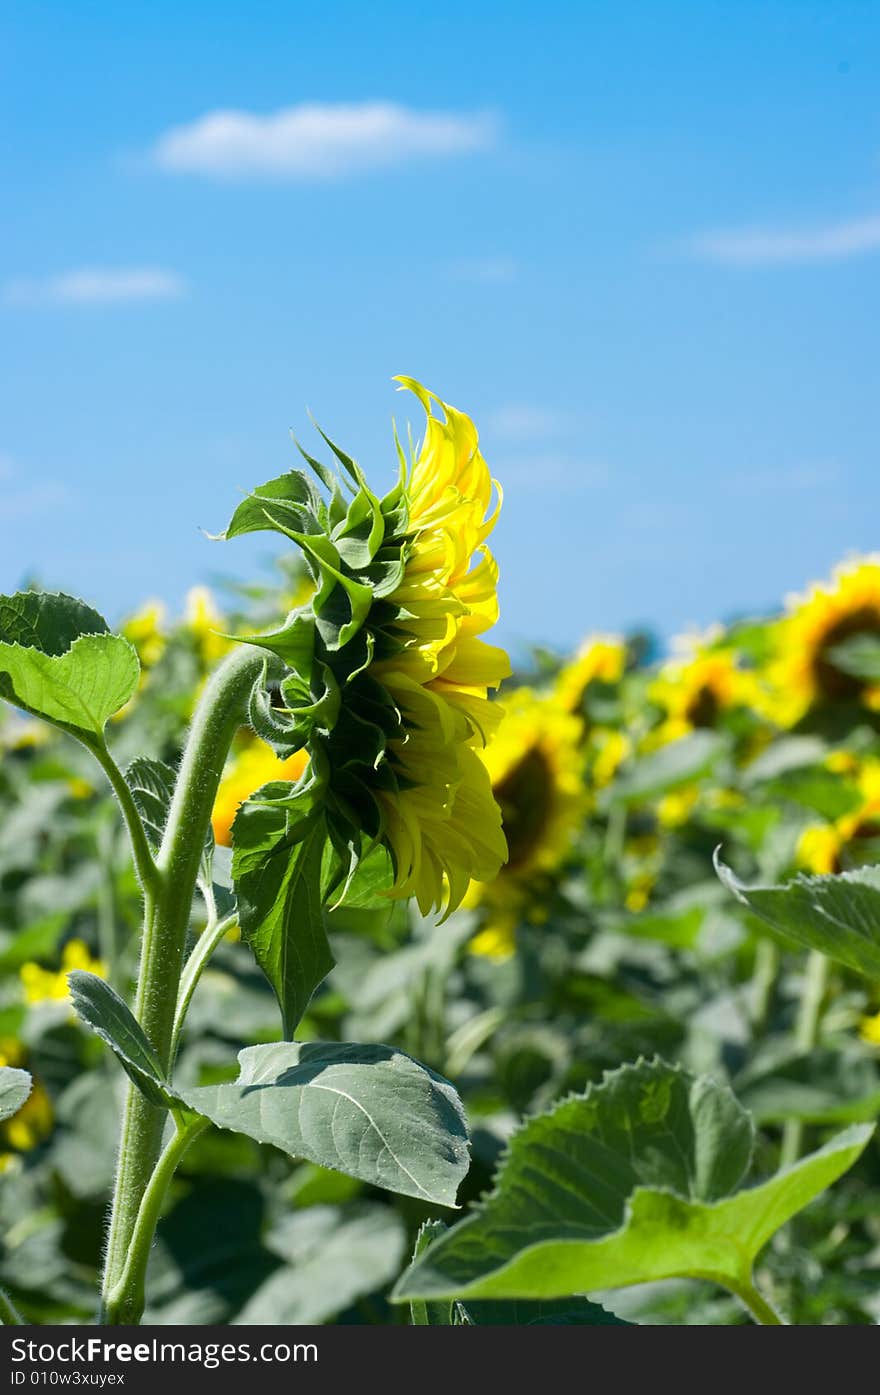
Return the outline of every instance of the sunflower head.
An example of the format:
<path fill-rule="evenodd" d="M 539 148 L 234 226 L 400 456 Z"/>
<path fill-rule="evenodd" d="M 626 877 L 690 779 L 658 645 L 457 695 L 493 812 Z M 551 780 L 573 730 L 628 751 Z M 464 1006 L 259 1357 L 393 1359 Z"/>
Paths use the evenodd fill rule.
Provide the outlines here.
<path fill-rule="evenodd" d="M 611 685 L 619 682 L 622 677 L 626 662 L 626 644 L 620 636 L 603 634 L 592 634 L 584 641 L 574 658 L 562 668 L 556 679 L 555 694 L 560 705 L 568 711 L 575 712 L 581 707 L 587 689 L 595 682 Z"/>
<path fill-rule="evenodd" d="M 505 695 L 503 720 L 495 739 L 482 755 L 491 779 L 493 794 L 500 808 L 509 854 L 500 880 L 522 882 L 539 873 L 551 871 L 563 861 L 586 808 L 581 747 L 582 723 L 561 706 L 553 695 L 540 694 L 525 686 Z"/>
<path fill-rule="evenodd" d="M 843 702 L 859 702 L 874 710 L 880 709 L 880 683 L 859 673 L 858 661 L 853 662 L 853 645 L 860 640 L 880 642 L 880 554 L 850 560 L 834 569 L 830 582 L 813 584 L 806 593 L 788 597 L 786 615 L 777 628 L 777 657 L 768 672 L 776 699 L 776 715 L 781 724 L 794 725 L 811 707 Z"/>
<path fill-rule="evenodd" d="M 836 752 L 826 760 L 826 767 L 849 778 L 850 808 L 833 821 L 808 826 L 801 834 L 795 855 L 799 866 L 815 874 L 836 874 L 865 861 L 875 862 L 880 841 L 880 761 L 870 758 L 852 764 L 853 756 L 847 752 Z"/>
<path fill-rule="evenodd" d="M 313 582 L 314 593 L 273 633 L 240 637 L 273 652 L 285 665 L 284 675 L 271 695 L 259 684 L 251 702 L 251 724 L 283 759 L 306 750 L 309 765 L 296 785 L 270 784 L 245 806 L 233 829 L 234 844 L 250 808 L 274 808 L 290 839 L 321 819 L 337 855 L 341 883 L 370 848 L 381 844 L 391 857 L 393 897 L 415 896 L 423 913 L 459 905 L 471 881 L 494 878 L 507 854 L 499 810 L 479 753 L 501 718 L 488 695 L 510 671 L 507 655 L 481 638 L 497 617 L 497 568 L 485 542 L 497 517 L 493 485 L 471 420 L 410 379 L 400 379 L 426 409 L 425 439 L 409 460 L 398 443 L 399 473 L 393 489 L 381 499 L 370 490 L 360 466 L 325 436 L 341 471 L 339 476 L 303 452 L 319 484 L 295 470 L 256 489 L 237 509 L 225 536 L 266 529 L 280 532 L 301 548 Z"/>
<path fill-rule="evenodd" d="M 710 646 L 690 643 L 682 655 L 665 664 L 649 687 L 648 695 L 666 714 L 656 733 L 655 745 L 675 740 L 691 731 L 716 727 L 727 713 L 740 708 L 760 708 L 761 700 L 755 673 L 742 667 L 736 652 L 722 645 Z"/>

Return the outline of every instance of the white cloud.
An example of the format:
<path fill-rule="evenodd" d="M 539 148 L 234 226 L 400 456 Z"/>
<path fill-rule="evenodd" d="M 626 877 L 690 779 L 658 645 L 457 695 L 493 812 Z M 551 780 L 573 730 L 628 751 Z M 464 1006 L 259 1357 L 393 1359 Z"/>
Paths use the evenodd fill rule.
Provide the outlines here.
<path fill-rule="evenodd" d="M 216 110 L 162 134 L 151 151 L 152 162 L 164 171 L 232 178 L 263 176 L 285 179 L 330 178 L 398 165 L 415 158 L 464 154 L 488 149 L 496 142 L 498 119 L 491 114 L 417 111 L 392 102 L 304 103 L 263 115 L 239 110 Z"/>
<path fill-rule="evenodd" d="M 21 471 L 14 458 L 6 453 L 0 451 L 0 480 L 4 485 L 0 499 L 0 519 L 5 522 L 14 521 L 39 515 L 47 510 L 70 502 L 69 489 L 63 484 L 54 480 L 33 481 L 32 475 L 29 483 L 19 483 Z"/>
<path fill-rule="evenodd" d="M 688 240 L 687 246 L 691 252 L 704 259 L 734 265 L 750 266 L 840 260 L 880 250 L 880 214 L 821 226 L 780 228 L 758 227 L 714 231 L 697 235 Z"/>
<path fill-rule="evenodd" d="M 571 418 L 567 414 L 525 403 L 510 403 L 503 405 L 488 416 L 488 430 L 499 437 L 515 439 L 557 436 L 568 431 L 572 425 Z"/>
<path fill-rule="evenodd" d="M 726 492 L 747 497 L 777 493 L 792 494 L 829 488 L 839 480 L 840 472 L 838 464 L 833 461 L 804 462 L 791 466 L 773 467 L 759 471 L 748 470 L 725 474 L 722 478 Z"/>
<path fill-rule="evenodd" d="M 453 278 L 457 280 L 481 283 L 508 283 L 515 279 L 519 269 L 516 261 L 508 257 L 489 257 L 483 258 L 462 259 L 451 264 L 449 270 Z"/>
<path fill-rule="evenodd" d="M 523 493 L 533 489 L 540 490 L 552 489 L 557 493 L 576 494 L 585 489 L 601 488 L 608 483 L 611 474 L 606 463 L 599 461 L 591 462 L 554 454 L 537 454 L 531 457 L 498 462 L 490 461 L 492 472 L 499 480 L 506 491 Z"/>
<path fill-rule="evenodd" d="M 177 274 L 162 268 L 150 267 L 123 268 L 85 267 L 40 279 L 20 279 L 7 283 L 4 292 L 6 303 L 16 305 L 57 304 L 81 305 L 179 298 L 187 290 L 186 282 Z"/>

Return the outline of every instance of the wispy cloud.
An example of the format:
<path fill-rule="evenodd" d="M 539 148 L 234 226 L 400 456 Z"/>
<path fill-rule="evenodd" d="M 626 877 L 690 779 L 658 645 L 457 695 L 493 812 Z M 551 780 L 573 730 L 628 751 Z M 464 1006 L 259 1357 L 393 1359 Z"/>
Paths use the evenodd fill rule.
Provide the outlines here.
<path fill-rule="evenodd" d="M 67 486 L 55 480 L 34 481 L 31 472 L 26 483 L 20 480 L 21 468 L 11 455 L 0 451 L 0 479 L 3 483 L 3 489 L 0 495 L 0 520 L 6 522 L 15 521 L 36 516 L 51 508 L 70 504 L 70 495 Z"/>
<path fill-rule="evenodd" d="M 266 114 L 237 110 L 212 110 L 191 123 L 172 128 L 160 136 L 151 152 L 151 162 L 164 171 L 227 178 L 266 177 L 295 180 L 335 178 L 403 164 L 415 158 L 458 155 L 487 150 L 495 144 L 499 127 L 498 118 L 489 112 L 463 113 L 415 110 L 393 102 L 299 104 Z"/>
<path fill-rule="evenodd" d="M 540 453 L 533 456 L 492 463 L 492 471 L 502 482 L 506 490 L 523 493 L 532 490 L 551 489 L 557 493 L 572 494 L 605 486 L 610 480 L 610 470 L 604 462 L 573 459 L 564 455 Z"/>
<path fill-rule="evenodd" d="M 692 254 L 704 259 L 733 265 L 750 266 L 841 260 L 880 251 L 880 214 L 810 227 L 748 227 L 737 229 L 719 230 L 698 234 L 687 240 L 686 247 Z"/>
<path fill-rule="evenodd" d="M 187 288 L 185 279 L 166 269 L 154 267 L 118 268 L 100 267 L 86 267 L 43 278 L 23 278 L 8 282 L 4 289 L 4 301 L 12 305 L 66 304 L 71 305 L 105 304 L 138 301 L 175 299 L 183 295 Z"/>
<path fill-rule="evenodd" d="M 525 438 L 531 439 L 562 435 L 569 431 L 573 424 L 570 414 L 526 403 L 509 403 L 503 405 L 490 414 L 487 421 L 489 431 L 500 438 L 518 440 Z"/>
<path fill-rule="evenodd" d="M 771 494 L 799 494 L 804 492 L 828 489 L 840 479 L 840 466 L 834 461 L 817 461 L 764 469 L 739 471 L 723 474 L 722 479 L 727 493 L 749 497 Z"/>
<path fill-rule="evenodd" d="M 450 264 L 449 272 L 453 279 L 463 281 L 479 283 L 509 283 L 516 279 L 519 269 L 518 263 L 511 257 L 463 258 Z"/>

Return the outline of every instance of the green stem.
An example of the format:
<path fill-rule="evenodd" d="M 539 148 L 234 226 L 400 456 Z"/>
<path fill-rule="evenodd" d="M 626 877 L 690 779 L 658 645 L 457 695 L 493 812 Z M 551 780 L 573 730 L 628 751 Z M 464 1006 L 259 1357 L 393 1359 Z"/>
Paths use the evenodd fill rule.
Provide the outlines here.
<path fill-rule="evenodd" d="M 145 1297 L 145 1279 L 153 1238 L 168 1187 L 178 1165 L 189 1146 L 208 1125 L 208 1120 L 196 1116 L 182 1126 L 178 1125 L 157 1161 L 141 1200 L 131 1237 L 125 1264 L 114 1286 L 104 1293 L 105 1321 L 114 1322 L 116 1312 L 143 1312 Z"/>
<path fill-rule="evenodd" d="M 812 950 L 808 957 L 800 1004 L 795 1029 L 795 1040 L 798 1050 L 806 1053 L 812 1051 L 818 1040 L 823 1004 L 827 989 L 830 964 L 828 959 L 818 951 Z M 798 1160 L 802 1150 L 804 1126 L 800 1119 L 792 1119 L 787 1121 L 784 1127 L 780 1158 L 780 1166 L 789 1166 Z"/>
<path fill-rule="evenodd" d="M 233 913 L 226 917 L 208 924 L 202 932 L 188 958 L 180 983 L 172 1035 L 171 1051 L 170 1055 L 172 1066 L 176 1057 L 180 1036 L 184 1021 L 192 996 L 203 970 L 209 959 L 224 937 L 237 922 L 237 914 Z"/>
<path fill-rule="evenodd" d="M 755 961 L 751 984 L 751 1009 L 752 1027 L 755 1037 L 763 1037 L 769 1018 L 779 969 L 780 957 L 779 949 L 776 943 L 767 937 L 761 936 L 756 946 Z"/>
<path fill-rule="evenodd" d="M 203 847 L 223 767 L 236 730 L 245 718 L 249 692 L 264 667 L 264 656 L 253 648 L 243 647 L 230 654 L 212 676 L 197 707 L 183 757 L 157 863 L 158 893 L 145 895 L 145 918 L 135 1012 L 165 1071 L 169 1069 L 185 942 Z M 105 1262 L 103 1321 L 136 1324 L 141 1314 L 142 1295 L 127 1292 L 121 1284 L 141 1204 L 159 1157 L 167 1111 L 150 1103 L 133 1084 L 128 1086 Z"/>
<path fill-rule="evenodd" d="M 11 1325 L 24 1325 L 24 1320 L 9 1297 L 4 1290 L 0 1289 L 0 1325 L 6 1326 Z"/>
<path fill-rule="evenodd" d="M 123 775 L 110 753 L 103 739 L 99 738 L 89 744 L 89 748 L 104 771 L 117 798 L 129 836 L 137 874 L 146 897 L 157 895 L 159 888 L 159 871 L 148 843 L 142 821 L 131 791 Z"/>
<path fill-rule="evenodd" d="M 783 1318 L 764 1297 L 756 1287 L 753 1278 L 749 1278 L 736 1286 L 728 1285 L 748 1310 L 757 1324 L 762 1325 L 787 1325 Z"/>

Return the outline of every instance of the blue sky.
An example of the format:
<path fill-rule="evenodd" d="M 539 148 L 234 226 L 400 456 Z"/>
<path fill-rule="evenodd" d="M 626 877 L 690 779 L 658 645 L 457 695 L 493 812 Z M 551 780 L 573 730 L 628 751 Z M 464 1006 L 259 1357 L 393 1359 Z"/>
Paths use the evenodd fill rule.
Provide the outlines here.
<path fill-rule="evenodd" d="M 28 575 L 84 595 L 113 618 L 149 595 L 179 607 L 187 587 L 220 571 L 243 577 L 262 566 L 271 542 L 208 543 L 198 529 L 221 529 L 241 491 L 296 463 L 287 431 L 308 437 L 308 407 L 380 484 L 392 478 L 391 417 L 420 419 L 389 383 L 393 373 L 411 373 L 476 418 L 487 458 L 505 486 L 505 509 L 494 540 L 502 571 L 502 640 L 572 646 L 586 631 L 649 623 L 665 635 L 738 613 L 769 609 L 850 551 L 880 548 L 877 430 L 880 237 L 880 9 L 872 3 L 619 1 L 424 5 L 388 3 L 38 3 L 7 0 L 0 19 L 0 118 L 5 212 L 0 237 L 0 588 L 13 589 Z"/>

